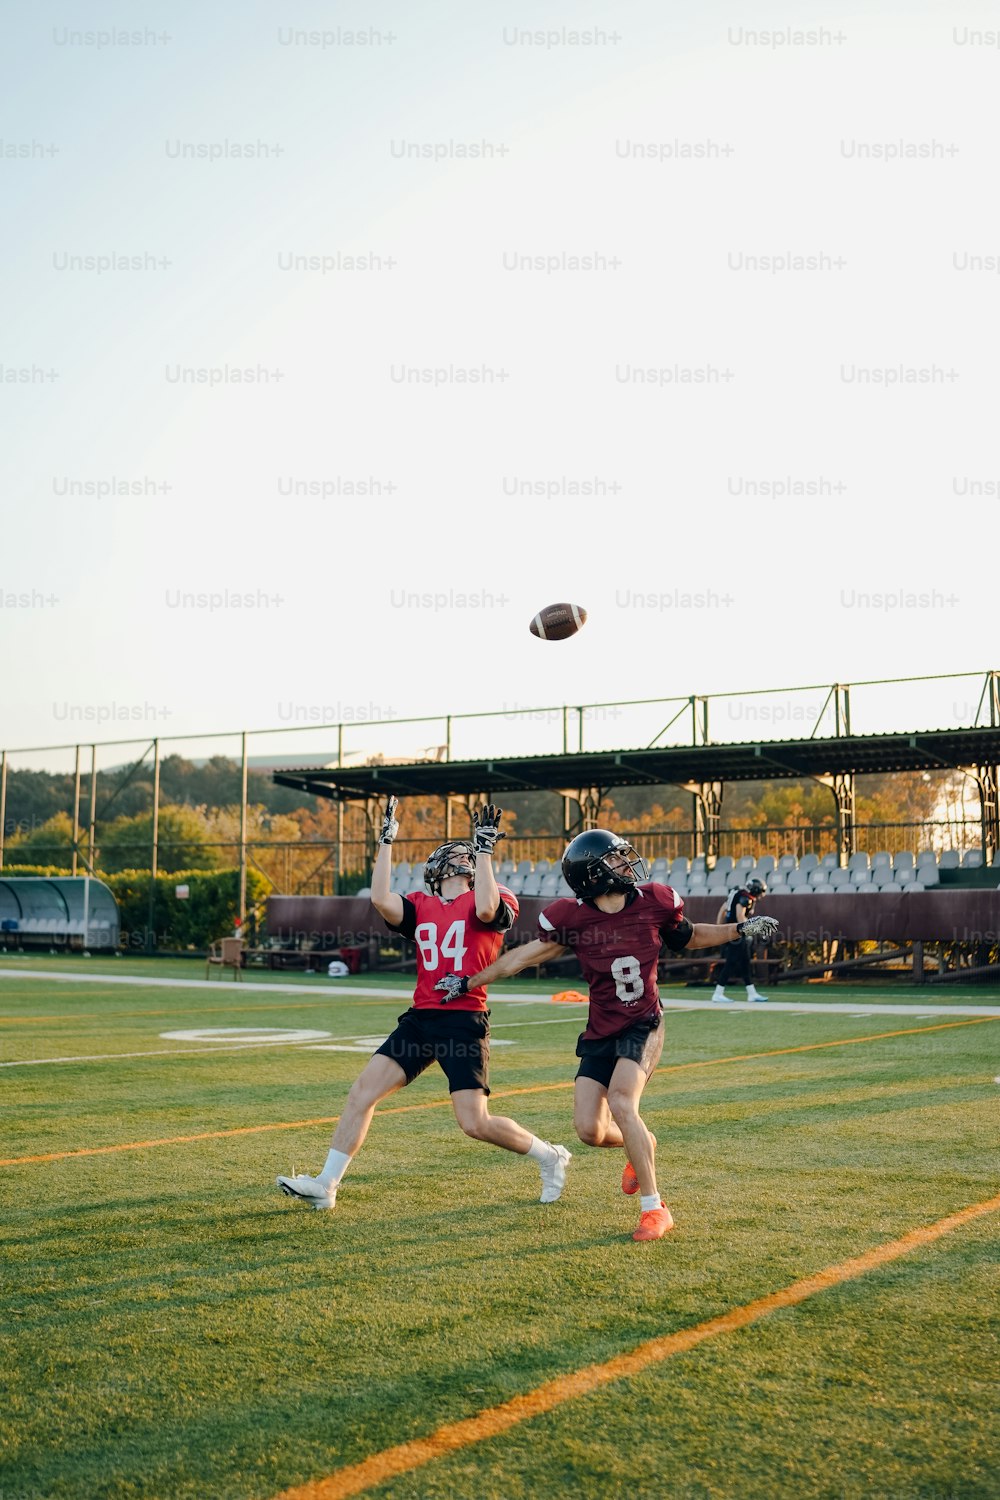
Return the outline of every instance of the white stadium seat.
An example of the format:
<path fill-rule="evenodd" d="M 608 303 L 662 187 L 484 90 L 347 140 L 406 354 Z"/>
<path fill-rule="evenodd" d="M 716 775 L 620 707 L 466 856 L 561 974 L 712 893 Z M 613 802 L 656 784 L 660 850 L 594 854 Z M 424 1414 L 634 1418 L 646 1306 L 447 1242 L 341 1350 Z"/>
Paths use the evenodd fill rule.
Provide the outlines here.
<path fill-rule="evenodd" d="M 975 869 L 982 868 L 984 863 L 982 848 L 969 849 L 962 857 L 962 869 Z"/>
<path fill-rule="evenodd" d="M 831 870 L 836 869 L 840 867 L 839 855 L 832 853 L 828 853 L 823 856 L 820 864 L 822 869 Z"/>
<path fill-rule="evenodd" d="M 817 867 L 808 872 L 809 885 L 814 889 L 825 888 L 829 886 L 829 872 L 821 868 Z"/>
<path fill-rule="evenodd" d="M 828 871 L 830 888 L 841 889 L 849 889 L 851 885 L 851 871 L 839 867 Z"/>
<path fill-rule="evenodd" d="M 899 851 L 895 856 L 893 862 L 893 868 L 898 872 L 905 869 L 913 869 L 915 865 L 914 854 L 910 851 Z"/>
<path fill-rule="evenodd" d="M 818 867 L 820 862 L 818 856 L 814 853 L 805 853 L 799 862 L 799 869 L 807 872 Z"/>
<path fill-rule="evenodd" d="M 757 860 L 756 867 L 758 874 L 762 874 L 766 872 L 769 874 L 775 870 L 776 866 L 775 857 L 769 854 L 761 855 Z"/>
<path fill-rule="evenodd" d="M 847 868 L 852 872 L 856 870 L 863 869 L 867 871 L 869 868 L 869 858 L 867 852 L 857 851 L 849 856 Z"/>
<path fill-rule="evenodd" d="M 960 856 L 957 850 L 944 850 L 940 855 L 937 862 L 939 870 L 952 869 L 957 869 L 960 864 Z"/>
<path fill-rule="evenodd" d="M 863 888 L 869 885 L 871 881 L 871 873 L 867 867 L 856 867 L 850 871 L 850 877 L 851 885 L 856 888 Z"/>

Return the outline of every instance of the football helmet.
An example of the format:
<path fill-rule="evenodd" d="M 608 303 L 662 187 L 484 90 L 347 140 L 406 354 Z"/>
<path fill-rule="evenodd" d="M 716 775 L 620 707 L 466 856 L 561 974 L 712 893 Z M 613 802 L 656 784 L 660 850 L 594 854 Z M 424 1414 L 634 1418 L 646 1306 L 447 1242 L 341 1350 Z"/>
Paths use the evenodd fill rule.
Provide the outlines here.
<path fill-rule="evenodd" d="M 745 888 L 750 896 L 754 898 L 760 898 L 766 894 L 767 888 L 764 880 L 759 877 L 752 877 L 746 884 Z"/>
<path fill-rule="evenodd" d="M 450 876 L 467 876 L 471 888 L 475 875 L 476 856 L 471 840 L 451 840 L 437 847 L 427 858 L 424 868 L 424 881 L 431 893 L 436 895 L 440 894 L 441 886 L 444 879 Z M 458 863 L 464 855 L 467 863 Z"/>
<path fill-rule="evenodd" d="M 639 881 L 648 879 L 644 865 L 633 846 L 615 833 L 604 829 L 590 829 L 576 836 L 566 848 L 562 862 L 562 872 L 567 883 L 579 898 L 588 899 L 614 891 L 628 891 Z M 607 862 L 607 856 L 621 854 L 627 863 L 627 872 L 613 869 Z"/>

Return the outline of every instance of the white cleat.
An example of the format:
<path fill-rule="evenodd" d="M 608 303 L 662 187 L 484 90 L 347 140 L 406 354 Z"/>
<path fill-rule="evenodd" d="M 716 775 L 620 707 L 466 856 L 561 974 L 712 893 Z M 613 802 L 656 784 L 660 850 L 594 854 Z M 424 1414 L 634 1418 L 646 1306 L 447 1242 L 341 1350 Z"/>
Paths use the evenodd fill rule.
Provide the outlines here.
<path fill-rule="evenodd" d="M 540 1164 L 540 1171 L 542 1186 L 540 1202 L 547 1203 L 557 1201 L 561 1195 L 566 1179 L 567 1166 L 572 1155 L 564 1145 L 557 1145 L 553 1147 L 555 1155 L 551 1163 Z"/>
<path fill-rule="evenodd" d="M 746 996 L 747 1003 L 768 1003 L 768 998 L 760 994 L 755 990 L 748 992 Z"/>
<path fill-rule="evenodd" d="M 318 1210 L 334 1209 L 336 1202 L 336 1188 L 330 1189 L 317 1179 L 306 1174 L 300 1174 L 292 1176 L 277 1176 L 276 1183 L 284 1194 L 304 1202 Z"/>
<path fill-rule="evenodd" d="M 712 1003 L 724 1004 L 733 1003 L 731 999 L 722 988 L 717 986 L 715 992 L 712 997 Z"/>

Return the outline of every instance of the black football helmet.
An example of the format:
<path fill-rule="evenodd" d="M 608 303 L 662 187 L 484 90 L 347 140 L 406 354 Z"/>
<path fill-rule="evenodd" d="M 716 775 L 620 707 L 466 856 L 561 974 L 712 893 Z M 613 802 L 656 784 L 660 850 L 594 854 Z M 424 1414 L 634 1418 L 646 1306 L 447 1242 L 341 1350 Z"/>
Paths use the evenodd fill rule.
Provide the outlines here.
<path fill-rule="evenodd" d="M 440 893 L 442 881 L 450 876 L 467 876 L 471 888 L 474 879 L 476 860 L 474 846 L 470 840 L 452 840 L 441 845 L 428 856 L 424 869 L 424 881 L 431 893 L 436 895 Z M 464 854 L 468 864 L 459 863 Z"/>
<path fill-rule="evenodd" d="M 754 898 L 760 898 L 766 894 L 767 888 L 763 879 L 759 877 L 754 877 L 747 881 L 745 888 L 750 896 Z"/>
<path fill-rule="evenodd" d="M 576 836 L 566 848 L 562 862 L 562 872 L 567 883 L 579 898 L 588 899 L 614 891 L 628 891 L 639 881 L 648 878 L 644 865 L 633 846 L 615 833 L 604 829 L 590 829 Z M 621 854 L 628 862 L 628 873 L 615 870 L 608 865 L 606 857 L 612 854 Z"/>

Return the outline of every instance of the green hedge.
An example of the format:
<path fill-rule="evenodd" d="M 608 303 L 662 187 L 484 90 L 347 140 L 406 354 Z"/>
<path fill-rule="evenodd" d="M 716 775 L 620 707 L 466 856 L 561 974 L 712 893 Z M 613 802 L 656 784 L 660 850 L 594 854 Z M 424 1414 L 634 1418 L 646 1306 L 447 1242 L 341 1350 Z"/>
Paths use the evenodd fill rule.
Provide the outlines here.
<path fill-rule="evenodd" d="M 97 876 L 112 891 L 120 910 L 121 948 L 128 951 L 204 949 L 212 942 L 234 933 L 239 900 L 239 874 L 238 870 L 174 872 L 156 876 L 152 913 L 150 909 L 150 874 L 144 871 L 127 871 Z M 262 908 L 272 885 L 258 870 L 247 869 L 247 909 Z M 5 866 L 0 876 L 66 876 L 67 872 L 51 866 Z M 179 900 L 175 893 L 177 885 L 189 886 L 189 898 Z"/>

